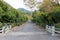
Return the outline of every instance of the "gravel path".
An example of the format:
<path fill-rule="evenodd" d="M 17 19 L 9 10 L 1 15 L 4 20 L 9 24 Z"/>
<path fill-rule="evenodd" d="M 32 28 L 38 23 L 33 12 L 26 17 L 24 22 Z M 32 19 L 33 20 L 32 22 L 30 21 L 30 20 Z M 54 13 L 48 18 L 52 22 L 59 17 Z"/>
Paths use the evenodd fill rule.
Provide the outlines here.
<path fill-rule="evenodd" d="M 26 23 L 20 26 L 15 27 L 11 32 L 4 34 L 6 35 L 1 35 L 0 38 L 0 40 L 60 40 L 60 36 L 55 36 L 53 37 L 42 28 L 36 25 L 31 22 L 26 22 Z"/>

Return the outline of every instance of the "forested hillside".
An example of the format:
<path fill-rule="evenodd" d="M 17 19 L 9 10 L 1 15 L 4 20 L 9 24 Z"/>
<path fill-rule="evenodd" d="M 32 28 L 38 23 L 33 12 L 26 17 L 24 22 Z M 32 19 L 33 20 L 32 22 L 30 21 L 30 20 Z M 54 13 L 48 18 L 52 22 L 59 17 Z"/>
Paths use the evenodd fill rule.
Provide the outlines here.
<path fill-rule="evenodd" d="M 0 1 L 0 26 L 2 26 L 2 23 L 8 23 L 15 24 L 19 25 L 24 22 L 27 21 L 27 17 L 26 14 L 23 13 L 10 6 L 10 5 L 5 2 L 1 0 Z"/>

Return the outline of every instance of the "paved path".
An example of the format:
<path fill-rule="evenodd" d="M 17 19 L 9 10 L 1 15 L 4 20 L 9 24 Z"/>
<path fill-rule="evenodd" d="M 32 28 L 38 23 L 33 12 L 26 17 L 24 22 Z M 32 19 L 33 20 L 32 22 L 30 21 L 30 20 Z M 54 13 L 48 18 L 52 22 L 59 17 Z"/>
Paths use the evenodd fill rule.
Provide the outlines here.
<path fill-rule="evenodd" d="M 60 40 L 60 36 L 55 36 L 53 37 L 46 32 L 45 30 L 40 27 L 36 25 L 31 22 L 26 22 L 26 23 L 20 26 L 15 28 L 10 32 L 4 35 L 2 35 L 0 36 L 0 40 Z"/>

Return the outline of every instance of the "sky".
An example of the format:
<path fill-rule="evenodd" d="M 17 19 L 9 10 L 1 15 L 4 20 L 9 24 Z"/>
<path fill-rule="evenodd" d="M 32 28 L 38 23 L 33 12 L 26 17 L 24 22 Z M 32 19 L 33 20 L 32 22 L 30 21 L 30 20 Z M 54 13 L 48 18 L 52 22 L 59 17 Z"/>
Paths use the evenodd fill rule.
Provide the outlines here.
<path fill-rule="evenodd" d="M 23 8 L 30 11 L 32 10 L 28 8 L 30 7 L 25 6 L 23 0 L 3 0 L 12 6 L 13 7 L 17 9 L 19 8 Z M 33 10 L 34 8 L 34 10 L 38 8 L 34 7 Z M 40 0 L 41 1 L 43 0 Z M 38 0 L 38 1 L 39 1 L 39 0 Z"/>
<path fill-rule="evenodd" d="M 13 7 L 17 9 L 19 8 L 23 8 L 29 10 L 31 10 L 29 8 L 25 6 L 23 0 L 3 0 L 12 6 Z"/>

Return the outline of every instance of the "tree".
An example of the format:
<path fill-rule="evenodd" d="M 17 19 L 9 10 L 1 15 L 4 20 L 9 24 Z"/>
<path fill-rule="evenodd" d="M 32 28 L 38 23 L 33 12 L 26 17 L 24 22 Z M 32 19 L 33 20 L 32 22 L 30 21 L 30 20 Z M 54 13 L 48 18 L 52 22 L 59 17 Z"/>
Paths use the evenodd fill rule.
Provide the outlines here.
<path fill-rule="evenodd" d="M 49 12 L 50 12 L 51 8 L 51 1 L 49 0 L 44 0 L 40 6 L 39 5 L 40 11 Z"/>
<path fill-rule="evenodd" d="M 59 4 L 59 2 L 60 0 L 51 0 L 51 1 Z"/>
<path fill-rule="evenodd" d="M 2 23 L 4 22 L 4 23 L 17 23 L 18 22 L 18 23 L 21 23 L 24 22 L 24 20 L 27 21 L 27 19 L 26 18 L 28 17 L 24 16 L 25 14 L 15 9 L 5 2 L 4 1 L 0 0 L 0 21 Z M 21 21 L 21 18 L 23 21 Z M 22 17 L 23 16 L 23 17 Z M 22 18 L 23 18 L 23 19 Z"/>
<path fill-rule="evenodd" d="M 24 0 L 25 5 L 29 7 L 31 9 L 35 7 L 37 8 L 37 7 L 41 2 L 39 0 L 39 2 L 36 0 Z"/>

